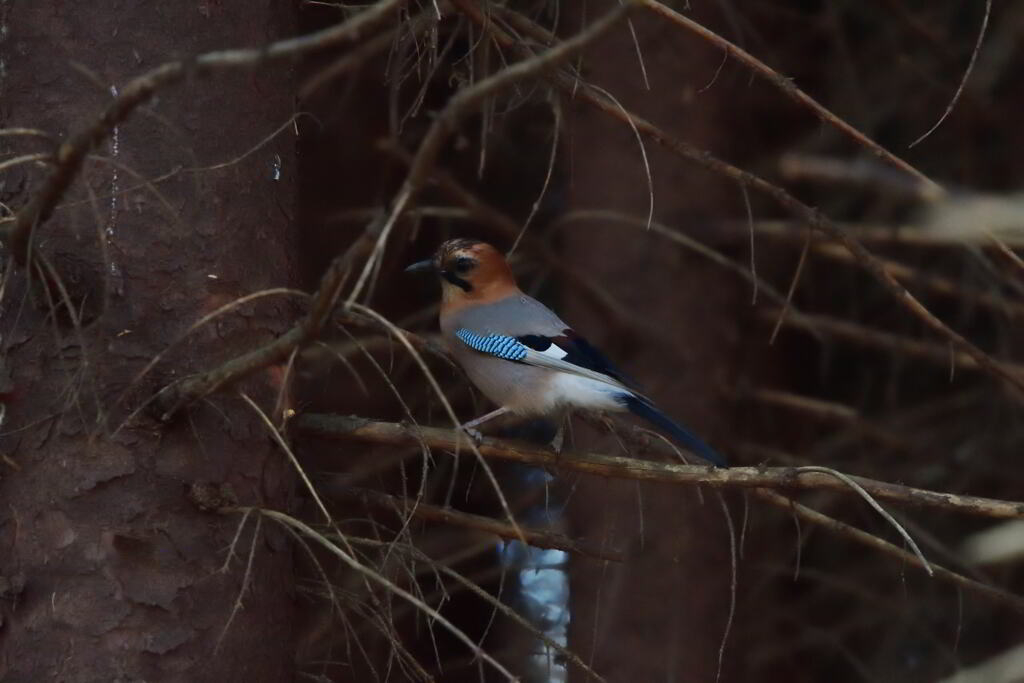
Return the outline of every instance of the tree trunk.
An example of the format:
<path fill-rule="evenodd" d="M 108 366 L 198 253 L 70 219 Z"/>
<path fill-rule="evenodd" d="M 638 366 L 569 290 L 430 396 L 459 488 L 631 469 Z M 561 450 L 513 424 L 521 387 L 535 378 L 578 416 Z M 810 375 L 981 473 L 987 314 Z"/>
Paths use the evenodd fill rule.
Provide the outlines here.
<path fill-rule="evenodd" d="M 282 532 L 249 516 L 229 564 L 224 561 L 243 516 L 208 511 L 226 503 L 284 509 L 290 489 L 291 473 L 259 417 L 236 396 L 214 397 L 167 427 L 133 411 L 168 381 L 209 368 L 286 330 L 296 313 L 292 304 L 269 297 L 227 313 L 190 336 L 138 383 L 135 375 L 199 318 L 243 295 L 294 283 L 291 225 L 293 143 L 288 133 L 223 168 L 205 168 L 240 158 L 291 116 L 291 86 L 288 68 L 264 67 L 169 88 L 102 142 L 51 220 L 37 231 L 33 247 L 57 274 L 42 281 L 39 269 L 8 269 L 0 307 L 6 405 L 0 440 L 0 675 L 3 681 L 226 680 L 279 681 L 291 678 L 291 551 Z M 165 61 L 211 49 L 260 45 L 295 32 L 291 4 L 214 0 L 192 3 L 71 3 L 35 0 L 0 5 L 0 127 L 38 128 L 51 136 L 0 137 L 7 155 L 49 151 L 98 116 L 119 85 Z M 3 175 L 0 200 L 17 211 L 53 168 L 22 165 Z M 268 409 L 276 397 L 275 373 L 268 372 L 239 387 Z"/>

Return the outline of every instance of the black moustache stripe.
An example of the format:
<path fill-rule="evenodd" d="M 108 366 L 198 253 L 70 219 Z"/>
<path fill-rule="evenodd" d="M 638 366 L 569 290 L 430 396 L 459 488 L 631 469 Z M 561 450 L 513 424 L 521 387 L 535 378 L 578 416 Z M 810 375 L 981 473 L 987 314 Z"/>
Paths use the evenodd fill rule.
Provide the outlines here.
<path fill-rule="evenodd" d="M 472 291 L 472 285 L 467 281 L 459 277 L 448 271 L 442 271 L 441 276 L 452 284 L 462 289 L 466 292 Z"/>

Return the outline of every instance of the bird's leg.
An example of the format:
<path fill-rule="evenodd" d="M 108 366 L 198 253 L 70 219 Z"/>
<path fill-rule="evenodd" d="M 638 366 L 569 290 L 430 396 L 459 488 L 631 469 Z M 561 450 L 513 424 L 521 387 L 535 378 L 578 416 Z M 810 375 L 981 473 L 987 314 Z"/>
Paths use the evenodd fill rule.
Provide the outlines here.
<path fill-rule="evenodd" d="M 475 442 L 479 443 L 483 439 L 483 435 L 474 427 L 509 412 L 508 407 L 501 407 L 473 420 L 460 425 L 459 429 L 471 437 Z"/>

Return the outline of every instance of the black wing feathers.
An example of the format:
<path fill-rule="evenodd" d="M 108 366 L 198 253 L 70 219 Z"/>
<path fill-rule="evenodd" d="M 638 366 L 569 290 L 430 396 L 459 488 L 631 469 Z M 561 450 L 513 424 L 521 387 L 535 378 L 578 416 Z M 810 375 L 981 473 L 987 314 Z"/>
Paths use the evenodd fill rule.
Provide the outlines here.
<path fill-rule="evenodd" d="M 561 336 L 525 335 L 516 337 L 517 341 L 535 351 L 555 355 L 551 349 L 553 345 L 564 353 L 560 360 L 610 377 L 624 384 L 632 384 L 602 353 L 583 338 L 570 329 L 566 329 Z M 718 467 L 726 467 L 725 460 L 712 448 L 687 428 L 673 420 L 657 408 L 649 399 L 624 389 L 618 399 L 626 409 L 655 426 L 695 454 Z"/>
<path fill-rule="evenodd" d="M 624 384 L 630 384 L 626 377 L 595 347 L 582 337 L 570 329 L 564 329 L 562 335 L 555 337 L 549 337 L 541 335 L 524 335 L 515 338 L 520 342 L 531 349 L 541 352 L 548 351 L 553 344 L 565 353 L 561 360 L 583 368 L 604 374 Z"/>

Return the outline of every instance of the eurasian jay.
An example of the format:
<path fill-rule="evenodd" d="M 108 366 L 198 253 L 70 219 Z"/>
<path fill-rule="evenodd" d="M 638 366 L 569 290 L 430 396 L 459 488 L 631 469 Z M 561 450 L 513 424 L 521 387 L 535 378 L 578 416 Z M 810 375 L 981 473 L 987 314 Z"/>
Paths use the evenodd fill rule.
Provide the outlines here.
<path fill-rule="evenodd" d="M 557 415 L 574 408 L 618 412 L 629 411 L 653 424 L 695 454 L 717 466 L 725 466 L 724 460 L 702 440 L 659 410 L 650 400 L 628 386 L 622 375 L 603 355 L 544 305 L 521 291 L 503 255 L 492 245 L 473 239 L 453 239 L 442 244 L 431 259 L 408 266 L 406 272 L 432 272 L 440 277 L 442 288 L 440 323 L 443 338 L 452 354 L 474 384 L 500 408 L 461 426 L 473 435 L 473 427 L 505 413 L 536 416 Z"/>

